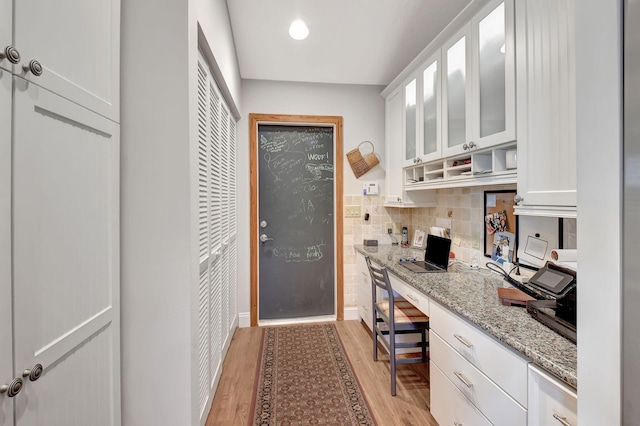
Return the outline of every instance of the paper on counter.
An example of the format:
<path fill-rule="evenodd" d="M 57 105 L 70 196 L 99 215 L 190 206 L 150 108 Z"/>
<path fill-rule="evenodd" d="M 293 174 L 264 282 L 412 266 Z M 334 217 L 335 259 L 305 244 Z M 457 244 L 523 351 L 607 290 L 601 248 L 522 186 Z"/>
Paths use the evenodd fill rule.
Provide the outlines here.
<path fill-rule="evenodd" d="M 551 251 L 551 258 L 555 261 L 566 263 L 567 262 L 577 262 L 577 249 L 555 249 Z"/>
<path fill-rule="evenodd" d="M 430 233 L 433 235 L 441 237 L 445 237 L 445 228 L 435 226 L 431 226 L 433 227 L 430 227 Z"/>

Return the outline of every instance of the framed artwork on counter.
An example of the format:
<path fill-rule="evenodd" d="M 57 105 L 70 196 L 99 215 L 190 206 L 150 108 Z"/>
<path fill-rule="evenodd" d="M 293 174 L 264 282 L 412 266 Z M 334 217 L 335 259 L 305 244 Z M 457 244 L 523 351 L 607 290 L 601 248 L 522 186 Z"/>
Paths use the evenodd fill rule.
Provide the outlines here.
<path fill-rule="evenodd" d="M 517 259 L 518 233 L 518 218 L 514 213 L 514 207 L 515 203 L 514 198 L 516 194 L 516 190 L 493 190 L 484 192 L 484 219 L 485 223 L 484 240 L 484 253 L 485 257 L 489 257 L 494 261 L 501 264 L 505 262 L 515 263 Z"/>

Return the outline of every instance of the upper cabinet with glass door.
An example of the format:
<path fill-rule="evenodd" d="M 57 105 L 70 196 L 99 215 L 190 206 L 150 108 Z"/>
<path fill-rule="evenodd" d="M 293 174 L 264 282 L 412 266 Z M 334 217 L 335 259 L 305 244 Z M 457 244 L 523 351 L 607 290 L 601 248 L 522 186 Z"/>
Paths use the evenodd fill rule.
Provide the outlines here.
<path fill-rule="evenodd" d="M 442 75 L 443 156 L 448 157 L 513 141 L 515 137 L 515 113 L 514 30 L 513 26 L 514 16 L 513 0 L 490 1 L 477 15 L 443 46 L 442 51 L 443 58 Z"/>
<path fill-rule="evenodd" d="M 440 72 L 440 49 L 435 54 L 431 56 L 419 70 L 407 80 L 404 86 L 404 142 L 403 165 L 405 167 L 441 158 L 441 95 Z"/>

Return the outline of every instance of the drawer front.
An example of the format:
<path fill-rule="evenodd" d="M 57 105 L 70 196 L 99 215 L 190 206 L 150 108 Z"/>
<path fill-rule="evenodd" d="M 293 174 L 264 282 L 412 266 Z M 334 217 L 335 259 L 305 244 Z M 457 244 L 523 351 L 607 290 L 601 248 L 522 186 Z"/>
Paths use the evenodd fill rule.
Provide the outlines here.
<path fill-rule="evenodd" d="M 577 396 L 574 390 L 534 365 L 530 365 L 529 370 L 529 404 L 530 410 L 528 414 L 528 421 L 530 425 L 552 426 L 573 425 L 577 425 Z"/>
<path fill-rule="evenodd" d="M 495 426 L 514 426 L 527 424 L 527 413 L 525 409 L 447 344 L 436 333 L 430 331 L 430 353 L 431 365 L 435 364 L 469 401 L 475 405 Z"/>
<path fill-rule="evenodd" d="M 357 285 L 357 293 L 358 313 L 359 317 L 363 319 L 370 329 L 372 329 L 372 304 L 370 292 L 362 285 Z"/>
<path fill-rule="evenodd" d="M 428 297 L 389 272 L 389 277 L 392 287 L 396 293 L 398 293 L 427 316 L 430 316 L 429 301 Z"/>
<path fill-rule="evenodd" d="M 431 363 L 430 374 L 430 383 L 431 387 L 430 396 L 430 411 L 433 416 L 440 425 L 454 426 L 489 426 L 491 424 L 478 410 L 447 378 L 437 366 Z"/>
<path fill-rule="evenodd" d="M 431 302 L 430 307 L 430 328 L 467 360 L 504 390 L 522 406 L 527 408 L 527 370 L 528 360 L 507 347 L 476 327 L 436 303 Z"/>

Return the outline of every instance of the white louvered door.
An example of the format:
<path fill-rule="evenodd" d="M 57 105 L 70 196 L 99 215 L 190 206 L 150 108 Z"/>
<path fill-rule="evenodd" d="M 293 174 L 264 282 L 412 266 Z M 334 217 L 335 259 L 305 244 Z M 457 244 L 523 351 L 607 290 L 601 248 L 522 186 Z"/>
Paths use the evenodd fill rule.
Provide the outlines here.
<path fill-rule="evenodd" d="M 14 76 L 13 118 L 13 274 L 14 358 L 15 374 L 41 363 L 45 371 L 36 382 L 25 380 L 24 388 L 15 398 L 16 425 L 114 426 L 120 424 L 119 195 L 119 125 L 36 85 Z"/>
<path fill-rule="evenodd" d="M 236 263 L 234 259 L 235 247 L 235 122 L 226 106 L 205 59 L 200 53 L 198 66 L 198 210 L 200 267 L 198 327 L 199 385 L 199 406 L 201 423 L 205 422 L 215 389 L 220 376 L 222 363 L 237 314 L 235 291 Z M 229 294 L 233 286 L 233 295 Z"/>

